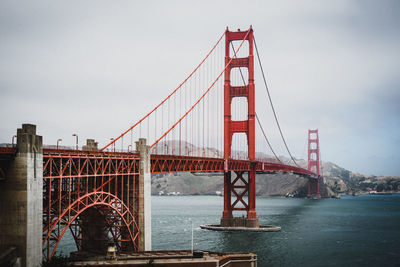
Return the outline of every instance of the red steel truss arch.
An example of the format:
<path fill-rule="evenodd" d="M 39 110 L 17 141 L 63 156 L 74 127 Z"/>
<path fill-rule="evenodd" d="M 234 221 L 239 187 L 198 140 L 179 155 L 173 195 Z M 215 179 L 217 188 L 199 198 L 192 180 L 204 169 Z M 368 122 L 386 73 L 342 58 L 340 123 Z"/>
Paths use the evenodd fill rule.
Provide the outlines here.
<path fill-rule="evenodd" d="M 49 258 L 53 256 L 62 238 L 67 230 L 79 216 L 81 214 L 88 209 L 95 206 L 105 206 L 111 208 L 119 217 L 123 224 L 117 226 L 124 226 L 128 232 L 128 236 L 132 245 L 135 250 L 138 250 L 138 245 L 137 240 L 139 232 L 139 229 L 134 217 L 127 206 L 117 197 L 107 192 L 97 191 L 85 195 L 81 197 L 64 210 L 60 217 L 52 222 L 50 228 L 45 232 L 43 240 L 43 246 L 45 250 L 50 251 Z M 121 247 L 121 233 L 112 232 L 115 244 L 119 247 Z M 55 228 L 63 220 L 62 228 Z M 69 218 L 65 215 L 73 213 Z M 51 240 L 56 240 L 52 245 Z M 76 238 L 75 234 L 73 238 Z M 47 247 L 45 247 L 47 243 Z"/>
<path fill-rule="evenodd" d="M 113 240 L 119 252 L 140 251 L 140 237 L 141 233 L 139 219 L 140 206 L 139 189 L 140 184 L 139 177 L 139 155 L 131 153 L 115 153 L 92 151 L 43 149 L 43 249 L 45 257 L 49 259 L 53 256 L 66 231 L 70 229 L 79 250 L 83 248 L 98 248 L 109 240 Z M 104 222 L 99 233 L 103 242 L 99 242 L 88 237 L 93 229 L 89 226 L 97 222 L 84 212 L 92 209 L 100 212 L 97 221 Z"/>

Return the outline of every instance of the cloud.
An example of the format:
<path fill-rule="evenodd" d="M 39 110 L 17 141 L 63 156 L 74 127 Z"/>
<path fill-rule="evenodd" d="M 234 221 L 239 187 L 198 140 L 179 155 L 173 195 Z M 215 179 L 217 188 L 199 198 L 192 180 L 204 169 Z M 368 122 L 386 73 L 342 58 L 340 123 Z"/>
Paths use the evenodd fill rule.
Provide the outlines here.
<path fill-rule="evenodd" d="M 399 67 L 400 28 L 398 16 L 400 9 L 399 1 L 333 1 L 329 2 L 309 1 L 256 1 L 245 4 L 239 1 L 198 2 L 174 1 L 153 3 L 132 1 L 113 3 L 106 1 L 34 1 L 1 1 L 0 6 L 0 109 L 1 115 L 0 142 L 9 142 L 17 127 L 24 122 L 38 123 L 38 132 L 44 136 L 45 143 L 54 143 L 60 137 L 65 144 L 73 144 L 72 132 L 79 132 L 81 140 L 94 137 L 102 143 L 123 131 L 176 87 L 199 62 L 226 27 L 247 29 L 252 23 L 275 106 L 287 140 L 296 157 L 304 156 L 303 150 L 307 128 L 320 128 L 323 159 L 337 163 L 349 169 L 376 174 L 400 174 L 400 169 L 384 160 L 374 166 L 370 160 L 371 156 L 384 159 L 391 154 L 398 162 L 400 158 L 394 150 L 399 142 Z M 256 71 L 257 110 L 274 145 L 281 155 L 285 152 L 270 111 L 259 71 Z"/>

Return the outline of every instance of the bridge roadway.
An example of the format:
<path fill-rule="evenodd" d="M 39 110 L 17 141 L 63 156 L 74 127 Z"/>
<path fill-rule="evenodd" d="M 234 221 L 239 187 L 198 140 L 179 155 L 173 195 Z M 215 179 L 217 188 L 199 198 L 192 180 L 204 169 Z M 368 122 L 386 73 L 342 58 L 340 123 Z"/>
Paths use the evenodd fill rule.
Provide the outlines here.
<path fill-rule="evenodd" d="M 238 171 L 250 171 L 252 164 L 255 164 L 257 173 L 271 173 L 282 172 L 291 173 L 302 176 L 309 179 L 317 179 L 318 177 L 315 173 L 299 167 L 280 163 L 264 161 L 256 161 L 252 162 L 248 160 L 239 160 L 231 159 L 227 161 L 221 158 L 199 157 L 171 155 L 167 155 L 151 154 L 151 173 L 163 173 L 186 172 L 211 172 Z M 82 159 L 86 158 L 107 159 L 115 160 L 124 159 L 131 159 L 138 164 L 139 154 L 130 152 L 115 152 L 93 151 L 55 149 L 43 148 L 43 156 L 44 170 L 49 159 L 54 158 L 78 158 Z M 0 162 L 5 161 L 12 160 L 16 152 L 16 147 L 0 147 Z M 5 179 L 5 170 L 0 166 L 0 179 Z M 49 178 L 45 172 L 43 178 Z"/>

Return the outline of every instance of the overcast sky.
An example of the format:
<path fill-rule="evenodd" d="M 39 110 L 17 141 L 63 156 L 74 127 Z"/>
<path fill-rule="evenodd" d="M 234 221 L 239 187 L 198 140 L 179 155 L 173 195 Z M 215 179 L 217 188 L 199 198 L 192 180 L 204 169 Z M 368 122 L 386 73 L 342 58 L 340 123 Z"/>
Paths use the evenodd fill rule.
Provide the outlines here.
<path fill-rule="evenodd" d="M 400 1 L 251 1 L 187 1 L 31 1 L 1 0 L 0 8 L 0 143 L 8 143 L 22 123 L 36 123 L 38 133 L 43 136 L 45 144 L 54 144 L 61 137 L 64 145 L 73 145 L 75 141 L 71 134 L 77 132 L 82 141 L 87 138 L 95 138 L 102 144 L 111 137 L 118 135 L 175 88 L 198 63 L 226 28 L 246 30 L 252 24 L 272 95 L 284 133 L 291 149 L 296 157 L 305 158 L 305 146 L 307 129 L 319 128 L 322 159 L 360 173 L 379 175 L 400 175 L 400 30 Z M 265 125 L 275 147 L 283 147 L 273 124 Z M 261 76 L 256 78 L 256 93 L 263 94 Z M 265 108 L 257 103 L 256 110 Z M 277 151 L 284 156 L 284 149 Z"/>

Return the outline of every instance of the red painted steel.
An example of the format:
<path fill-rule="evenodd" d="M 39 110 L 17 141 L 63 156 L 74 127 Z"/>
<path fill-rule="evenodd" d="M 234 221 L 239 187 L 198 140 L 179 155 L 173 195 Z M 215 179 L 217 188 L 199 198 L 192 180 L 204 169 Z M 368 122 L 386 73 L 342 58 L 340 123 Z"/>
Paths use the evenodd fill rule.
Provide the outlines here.
<path fill-rule="evenodd" d="M 139 214 L 139 158 L 137 154 L 121 153 L 108 153 L 92 151 L 60 150 L 43 149 L 43 247 L 45 256 L 48 260 L 53 256 L 60 241 L 69 228 L 79 249 L 83 247 L 90 250 L 104 250 L 110 237 L 115 243 L 119 251 L 139 251 L 138 237 L 140 230 L 137 223 Z M 102 226 L 97 229 L 92 229 L 85 223 L 94 213 L 101 221 Z M 91 233 L 96 230 L 96 238 Z"/>
<path fill-rule="evenodd" d="M 218 158 L 198 157 L 177 156 L 169 155 L 163 155 L 153 154 L 151 157 L 151 173 L 164 173 L 187 172 L 226 172 L 229 170 L 236 172 L 250 172 L 253 167 L 257 173 L 265 173 L 286 172 L 304 176 L 310 179 L 316 179 L 317 177 L 315 173 L 299 167 L 272 162 L 253 161 L 245 160 L 238 160 L 230 159 L 226 160 Z"/>
<path fill-rule="evenodd" d="M 152 154 L 151 157 L 151 173 L 158 173 L 185 172 L 222 172 L 227 170 L 238 171 L 249 171 L 251 167 L 251 161 L 247 160 L 239 160 L 231 159 L 225 160 L 220 158 L 180 156 Z M 128 160 L 133 158 L 138 159 L 139 157 L 138 153 L 118 152 L 84 151 L 47 149 L 46 149 L 45 147 L 44 152 L 44 160 L 48 157 L 58 158 L 62 158 L 68 155 L 75 155 L 74 157 L 83 159 L 88 158 L 99 158 L 97 159 L 113 158 L 119 160 Z M 260 173 L 286 172 L 304 176 L 310 179 L 316 179 L 317 177 L 316 173 L 295 166 L 278 163 L 271 161 L 255 161 L 255 170 Z M 4 149 L 0 148 L 0 161 L 5 160 L 12 159 L 16 152 L 16 148 L 10 148 Z M 49 161 L 44 161 L 44 172 L 48 167 Z M 60 175 L 49 177 L 44 174 L 44 177 L 51 178 L 56 178 Z"/>
<path fill-rule="evenodd" d="M 320 182 L 322 178 L 320 175 L 319 144 L 319 140 L 318 129 L 314 130 L 308 130 L 308 171 L 315 173 L 317 175 L 318 179 L 309 180 L 308 187 L 308 197 L 312 197 L 313 196 L 319 198 L 320 198 Z"/>
<path fill-rule="evenodd" d="M 248 177 L 246 181 L 243 177 L 243 173 L 236 172 L 237 178 L 232 181 L 231 173 L 232 169 L 228 169 L 224 174 L 224 209 L 222 219 L 231 219 L 233 216 L 232 212 L 235 210 L 246 210 L 248 219 L 257 219 L 255 204 L 255 185 L 256 173 L 255 152 L 255 98 L 254 75 L 253 40 L 253 32 L 252 27 L 247 31 L 243 31 L 232 32 L 227 29 L 225 35 L 225 62 L 226 66 L 225 70 L 224 97 L 224 159 L 227 160 L 231 158 L 232 148 L 232 142 L 233 134 L 238 133 L 245 133 L 247 138 L 249 166 L 248 170 Z M 231 110 L 232 99 L 236 97 L 245 97 L 248 102 L 248 116 L 247 120 L 241 121 L 232 121 Z M 231 86 L 231 69 L 239 67 L 243 67 L 248 69 L 248 82 L 246 86 Z M 240 46 L 231 59 L 230 54 L 230 48 L 231 42 L 237 40 L 248 40 L 249 52 L 248 57 L 240 58 L 236 58 L 236 53 L 240 48 Z M 244 188 L 241 194 L 237 194 L 235 190 L 239 186 Z M 244 193 L 248 193 L 248 203 L 244 202 L 243 197 Z M 237 198 L 232 204 L 231 199 L 232 193 Z M 241 203 L 244 208 L 237 208 L 236 205 Z"/>
<path fill-rule="evenodd" d="M 224 163 L 222 159 L 217 158 L 189 157 L 184 156 L 162 155 L 151 155 L 151 173 L 159 173 L 182 172 L 218 172 L 223 171 Z M 244 164 L 237 164 L 235 167 L 239 169 L 241 168 L 245 168 Z"/>

